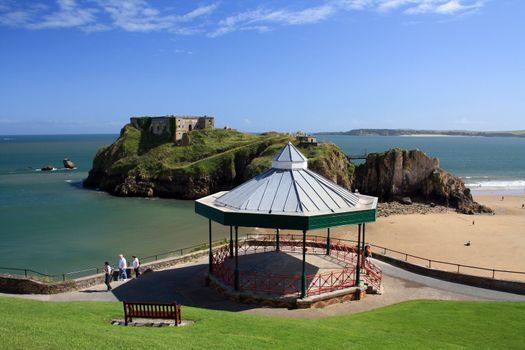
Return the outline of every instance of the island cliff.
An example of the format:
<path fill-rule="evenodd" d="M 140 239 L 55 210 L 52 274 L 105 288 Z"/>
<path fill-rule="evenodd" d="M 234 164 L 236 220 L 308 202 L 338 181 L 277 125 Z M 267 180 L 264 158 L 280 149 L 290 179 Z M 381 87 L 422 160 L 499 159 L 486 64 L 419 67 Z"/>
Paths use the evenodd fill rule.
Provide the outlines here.
<path fill-rule="evenodd" d="M 185 145 L 173 143 L 169 136 L 155 135 L 147 129 L 129 123 L 122 129 L 119 137 L 112 145 L 99 149 L 93 162 L 93 167 L 84 183 L 85 187 L 103 190 L 118 196 L 163 197 L 185 199 L 196 199 L 223 190 L 229 190 L 256 175 L 270 168 L 272 156 L 289 141 L 294 140 L 290 134 L 270 132 L 257 135 L 227 129 L 213 129 L 195 130 L 188 133 Z M 309 168 L 345 187 L 350 188 L 353 168 L 342 151 L 333 144 L 325 144 L 314 147 L 299 148 L 309 159 Z"/>
<path fill-rule="evenodd" d="M 119 137 L 112 145 L 99 149 L 94 159 L 92 168 L 84 182 L 85 187 L 103 190 L 118 196 L 162 197 L 184 199 L 195 199 L 223 190 L 228 190 L 270 168 L 272 157 L 289 141 L 294 141 L 301 151 L 309 160 L 308 168 L 346 188 L 377 196 L 383 201 L 399 200 L 409 195 L 415 201 L 445 205 L 455 208 L 460 212 L 470 214 L 491 211 L 475 202 L 461 179 L 440 169 L 438 160 L 427 156 L 421 151 L 410 151 L 395 149 L 382 153 L 370 153 L 365 163 L 357 167 L 352 164 L 341 149 L 332 143 L 301 147 L 290 134 L 271 132 L 255 135 L 228 129 L 212 129 L 194 130 L 187 133 L 184 143 L 174 143 L 170 135 L 158 135 L 139 125 L 149 125 L 147 119 L 139 123 L 130 123 L 123 128 Z"/>
<path fill-rule="evenodd" d="M 354 186 L 361 192 L 380 197 L 383 201 L 396 200 L 401 200 L 406 196 L 417 201 L 430 202 L 456 208 L 459 212 L 467 214 L 482 213 L 491 213 L 492 210 L 474 201 L 470 191 L 459 177 L 454 176 L 440 168 L 438 159 L 429 157 L 420 150 L 412 150 L 392 149 L 382 153 L 372 153 L 367 156 L 366 162 L 356 168 Z"/>

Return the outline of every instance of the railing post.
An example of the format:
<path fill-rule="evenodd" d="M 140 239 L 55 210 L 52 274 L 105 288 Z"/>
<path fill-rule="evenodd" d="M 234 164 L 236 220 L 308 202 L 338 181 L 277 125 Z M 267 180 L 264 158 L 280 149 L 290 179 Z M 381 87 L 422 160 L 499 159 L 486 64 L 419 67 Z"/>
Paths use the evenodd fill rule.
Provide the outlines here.
<path fill-rule="evenodd" d="M 493 268 L 492 273 L 493 271 L 492 278 L 493 280 L 495 277 L 495 271 Z"/>
<path fill-rule="evenodd" d="M 405 254 L 405 261 L 409 260 L 408 259 L 408 254 Z"/>
<path fill-rule="evenodd" d="M 431 260 L 429 258 L 429 268 L 431 268 Z"/>
<path fill-rule="evenodd" d="M 66 275 L 64 274 L 61 276 L 63 277 L 63 281 L 66 281 Z"/>
<path fill-rule="evenodd" d="M 24 269 L 24 273 L 26 278 L 28 277 L 27 273 L 27 269 Z"/>
<path fill-rule="evenodd" d="M 460 270 L 460 266 L 458 263 L 457 268 L 457 272 L 459 275 Z"/>

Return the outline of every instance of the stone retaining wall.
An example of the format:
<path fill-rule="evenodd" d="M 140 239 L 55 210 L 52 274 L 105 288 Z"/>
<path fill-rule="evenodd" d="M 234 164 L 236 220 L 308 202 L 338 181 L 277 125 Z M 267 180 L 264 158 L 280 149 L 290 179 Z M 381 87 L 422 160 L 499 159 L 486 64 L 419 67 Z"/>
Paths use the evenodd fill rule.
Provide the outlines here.
<path fill-rule="evenodd" d="M 0 275 L 0 292 L 14 294 L 54 294 L 78 290 L 104 283 L 104 276 L 101 272 L 100 274 L 85 277 L 61 282 L 45 282 L 35 279 L 12 275 Z M 151 269 L 152 270 L 160 270 L 175 266 L 179 264 L 189 262 L 201 257 L 209 254 L 207 249 L 191 253 L 181 256 L 169 258 L 143 264 L 141 270 Z M 131 269 L 128 269 L 128 276 L 131 276 Z M 118 272 L 115 272 L 114 279 L 116 279 Z"/>
<path fill-rule="evenodd" d="M 372 256 L 376 259 L 408 271 L 422 275 L 450 282 L 457 283 L 482 288 L 511 293 L 525 295 L 525 283 L 516 281 L 503 280 L 452 272 L 440 270 L 432 269 L 400 260 L 391 257 L 376 253 Z"/>

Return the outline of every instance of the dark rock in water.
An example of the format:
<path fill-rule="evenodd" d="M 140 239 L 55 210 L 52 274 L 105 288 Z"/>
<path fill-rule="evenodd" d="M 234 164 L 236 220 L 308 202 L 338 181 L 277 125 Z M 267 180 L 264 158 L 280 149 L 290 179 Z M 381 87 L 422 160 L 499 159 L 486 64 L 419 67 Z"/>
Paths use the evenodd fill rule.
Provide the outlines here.
<path fill-rule="evenodd" d="M 51 171 L 55 169 L 55 167 L 51 165 L 48 165 L 46 166 L 42 168 L 41 167 L 41 171 Z"/>
<path fill-rule="evenodd" d="M 63 161 L 63 164 L 65 168 L 70 169 L 74 169 L 75 167 L 75 166 L 74 162 L 73 162 L 67 158 L 66 157 Z"/>
<path fill-rule="evenodd" d="M 410 197 L 402 197 L 399 202 L 402 204 L 409 205 L 413 204 L 412 203 L 412 201 Z"/>
<path fill-rule="evenodd" d="M 368 155 L 366 162 L 356 168 L 354 186 L 359 189 L 361 193 L 377 196 L 384 201 L 393 200 L 397 198 L 410 196 L 412 199 L 416 198 L 424 202 L 430 201 L 455 208 L 458 212 L 467 214 L 482 213 L 492 213 L 491 209 L 475 202 L 469 190 L 461 179 L 448 173 L 439 167 L 438 159 L 429 157 L 420 150 L 410 150 L 392 149 L 382 153 L 372 153 Z"/>

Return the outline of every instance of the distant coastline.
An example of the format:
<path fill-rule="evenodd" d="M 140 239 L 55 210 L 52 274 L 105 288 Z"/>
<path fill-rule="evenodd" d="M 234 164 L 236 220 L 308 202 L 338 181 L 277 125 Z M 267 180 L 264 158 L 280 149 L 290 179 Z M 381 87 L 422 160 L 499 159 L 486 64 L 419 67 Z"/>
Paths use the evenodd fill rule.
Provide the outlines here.
<path fill-rule="evenodd" d="M 525 137 L 525 130 L 513 131 L 480 131 L 458 130 L 427 130 L 405 129 L 354 129 L 349 131 L 339 132 L 319 132 L 314 134 L 319 135 L 338 135 L 361 136 L 407 136 L 430 137 L 457 136 L 480 137 Z"/>

